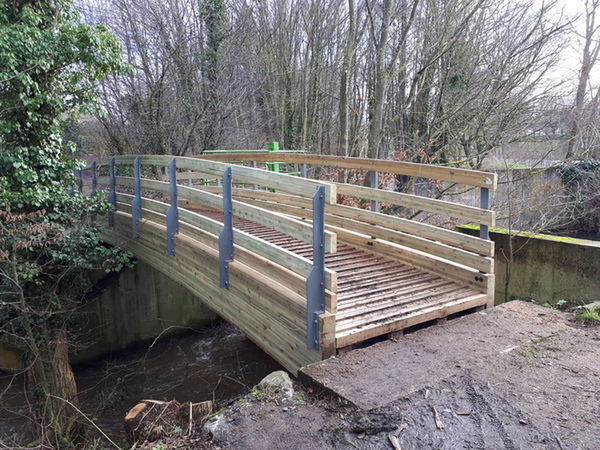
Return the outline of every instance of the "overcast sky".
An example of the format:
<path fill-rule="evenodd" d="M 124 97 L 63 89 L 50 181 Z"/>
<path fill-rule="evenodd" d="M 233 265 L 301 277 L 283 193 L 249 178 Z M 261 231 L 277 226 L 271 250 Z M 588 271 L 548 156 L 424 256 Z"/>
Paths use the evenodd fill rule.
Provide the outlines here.
<path fill-rule="evenodd" d="M 561 66 L 569 76 L 577 77 L 580 71 L 582 54 L 583 40 L 573 36 L 573 40 L 564 52 L 564 58 L 562 59 Z M 558 7 L 564 11 L 565 15 L 565 20 L 571 19 L 579 17 L 574 26 L 582 36 L 585 31 L 584 11 L 585 12 L 584 0 L 558 0 Z M 595 80 L 600 80 L 600 67 L 596 67 L 593 76 Z M 542 0 L 537 1 L 541 3 Z"/>

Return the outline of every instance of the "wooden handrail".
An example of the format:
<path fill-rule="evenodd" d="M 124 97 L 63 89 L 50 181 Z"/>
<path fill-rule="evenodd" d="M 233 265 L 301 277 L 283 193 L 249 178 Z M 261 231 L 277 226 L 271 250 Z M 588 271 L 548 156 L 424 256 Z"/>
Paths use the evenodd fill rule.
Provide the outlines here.
<path fill-rule="evenodd" d="M 235 160 L 239 161 L 274 162 L 316 165 L 358 170 L 375 171 L 382 173 L 388 173 L 446 181 L 478 187 L 488 188 L 493 190 L 497 188 L 497 174 L 488 172 L 444 166 L 396 161 L 310 154 L 293 154 L 287 153 L 283 154 L 273 153 L 245 153 L 235 155 Z M 231 161 L 231 155 L 223 154 L 213 154 L 196 156 L 191 158 L 215 161 Z"/>
<path fill-rule="evenodd" d="M 235 244 L 268 259 L 274 263 L 283 267 L 295 273 L 304 278 L 308 276 L 312 268 L 312 262 L 308 259 L 271 243 L 260 238 L 234 228 Z M 197 238 L 199 229 L 216 237 L 221 231 L 223 224 L 210 218 L 180 207 L 179 216 L 181 226 L 187 225 L 194 227 L 196 231 L 185 233 Z M 159 201 L 143 198 L 142 204 L 145 211 L 157 213 L 164 217 L 167 212 L 169 205 Z M 326 268 L 325 273 L 325 289 L 335 292 L 337 288 L 337 274 Z M 127 194 L 117 193 L 117 202 L 130 208 L 133 196 Z"/>
<path fill-rule="evenodd" d="M 325 199 L 326 203 L 335 203 L 337 195 L 336 186 L 331 183 L 315 180 L 311 180 L 287 174 L 266 171 L 261 169 L 239 166 L 232 166 L 225 163 L 186 157 L 177 157 L 177 169 L 198 171 L 202 175 L 220 178 L 227 167 L 232 167 L 232 180 L 250 184 L 254 184 L 305 197 L 310 199 L 314 195 L 317 186 L 325 186 L 326 195 Z M 167 166 L 174 157 L 155 155 L 141 155 L 139 156 L 141 165 Z M 133 164 L 135 156 L 119 156 L 114 158 L 117 164 Z M 102 158 L 101 164 L 107 165 L 111 158 Z M 247 154 L 243 154 L 245 159 Z"/>
<path fill-rule="evenodd" d="M 371 225 L 410 234 L 449 245 L 457 248 L 461 248 L 480 255 L 489 256 L 493 255 L 493 242 L 469 235 L 465 240 L 465 234 L 450 229 L 442 228 L 436 226 L 407 219 L 343 205 L 327 205 L 326 213 L 348 219 L 361 221 Z M 265 208 L 278 205 L 287 205 L 299 208 L 310 208 L 310 202 L 306 199 L 289 195 L 249 189 L 235 188 L 232 195 L 237 198 L 261 201 Z M 204 186 L 200 189 L 210 192 L 217 193 L 222 189 L 218 187 L 212 187 Z"/>
<path fill-rule="evenodd" d="M 312 243 L 312 226 L 304 222 L 291 218 L 254 206 L 241 202 L 234 202 L 233 208 L 236 216 L 243 217 L 277 230 L 308 243 Z M 197 189 L 184 186 L 178 186 L 178 194 L 180 199 L 203 204 L 211 208 L 220 209 L 222 205 L 222 198 L 217 195 Z M 142 179 L 142 188 L 151 190 L 165 194 L 169 193 L 170 188 L 169 183 L 155 180 Z M 327 252 L 335 252 L 337 246 L 335 233 L 326 232 L 325 239 L 325 247 Z M 129 177 L 115 177 L 118 185 L 130 188 L 134 186 L 134 179 Z M 99 177 L 100 183 L 108 183 L 107 177 Z"/>

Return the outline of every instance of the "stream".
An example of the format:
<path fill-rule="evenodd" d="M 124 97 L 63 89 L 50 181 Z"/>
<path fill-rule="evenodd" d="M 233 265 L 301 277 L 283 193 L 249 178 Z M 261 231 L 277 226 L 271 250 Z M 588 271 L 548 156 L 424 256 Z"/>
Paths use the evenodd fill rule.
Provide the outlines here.
<path fill-rule="evenodd" d="M 91 364 L 74 368 L 82 411 L 116 442 L 124 441 L 123 419 L 128 411 L 140 401 L 146 399 L 187 401 L 198 402 L 208 400 L 222 401 L 245 393 L 269 373 L 282 369 L 280 365 L 229 324 L 223 322 L 213 327 L 195 332 L 184 337 L 160 340 L 143 347 L 123 351 Z M 23 395 L 23 379 L 0 373 L 0 447 L 14 441 L 15 437 L 22 435 L 25 423 L 26 401 Z"/>

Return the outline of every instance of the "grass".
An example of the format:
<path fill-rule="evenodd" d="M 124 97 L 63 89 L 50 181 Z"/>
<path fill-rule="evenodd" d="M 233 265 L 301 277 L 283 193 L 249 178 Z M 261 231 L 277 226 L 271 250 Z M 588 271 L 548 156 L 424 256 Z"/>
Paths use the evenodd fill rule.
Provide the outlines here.
<path fill-rule="evenodd" d="M 590 309 L 584 308 L 584 311 L 577 315 L 578 320 L 584 323 L 589 324 L 600 324 L 600 311 L 597 309 Z"/>

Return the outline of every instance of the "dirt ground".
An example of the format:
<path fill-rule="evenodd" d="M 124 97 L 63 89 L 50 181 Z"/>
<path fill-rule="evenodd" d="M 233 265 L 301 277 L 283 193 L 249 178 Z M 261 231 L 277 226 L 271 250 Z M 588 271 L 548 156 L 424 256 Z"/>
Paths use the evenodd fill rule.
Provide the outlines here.
<path fill-rule="evenodd" d="M 283 395 L 254 392 L 232 404 L 220 413 L 220 425 L 208 445 L 214 449 L 394 449 L 600 449 L 600 326 L 583 326 L 575 322 L 573 313 L 558 311 L 522 302 L 512 302 L 495 308 L 466 316 L 353 351 L 306 368 L 299 376 L 303 384 L 297 383 L 294 399 L 286 399 Z"/>

